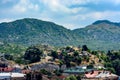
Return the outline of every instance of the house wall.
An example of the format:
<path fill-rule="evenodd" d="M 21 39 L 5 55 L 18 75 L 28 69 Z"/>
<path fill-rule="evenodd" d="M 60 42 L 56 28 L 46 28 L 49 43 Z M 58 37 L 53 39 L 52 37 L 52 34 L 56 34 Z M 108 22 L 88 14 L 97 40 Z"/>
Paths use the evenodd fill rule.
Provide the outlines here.
<path fill-rule="evenodd" d="M 111 77 L 113 78 L 109 77 L 111 78 L 107 77 L 105 78 L 83 78 L 80 80 L 118 80 L 118 78 L 116 77 Z"/>
<path fill-rule="evenodd" d="M 10 80 L 26 80 L 26 78 L 24 77 L 20 78 L 13 78 Z"/>

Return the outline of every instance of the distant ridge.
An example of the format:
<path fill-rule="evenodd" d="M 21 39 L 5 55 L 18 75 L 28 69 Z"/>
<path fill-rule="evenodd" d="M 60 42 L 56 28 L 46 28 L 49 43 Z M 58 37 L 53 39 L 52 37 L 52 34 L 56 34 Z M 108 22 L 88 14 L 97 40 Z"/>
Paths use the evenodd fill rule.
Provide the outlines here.
<path fill-rule="evenodd" d="M 4 41 L 12 43 L 21 44 L 27 45 L 40 44 L 47 44 L 55 46 L 61 46 L 69 44 L 72 44 L 74 40 L 78 39 L 79 38 L 70 31 L 72 30 L 67 29 L 62 26 L 56 24 L 52 22 L 44 21 L 36 19 L 30 18 L 24 18 L 26 19 L 22 19 L 7 23 L 1 23 L 0 26 L 0 41 Z"/>
<path fill-rule="evenodd" d="M 110 22 L 112 21 L 106 20 L 99 20 L 95 22 L 94 21 L 93 25 L 98 25 L 96 24 L 104 23 L 113 25 L 120 26 L 120 23 Z"/>
<path fill-rule="evenodd" d="M 110 50 L 114 49 L 118 50 L 120 46 L 120 23 L 111 22 L 107 20 L 99 20 L 90 25 L 83 28 L 72 30 L 67 29 L 64 27 L 60 25 L 58 25 L 52 22 L 39 20 L 38 19 L 28 18 L 23 18 L 25 19 L 20 19 L 12 22 L 8 22 L 0 23 L 0 42 L 6 42 L 10 43 L 26 45 L 27 46 L 39 44 L 46 44 L 59 47 L 62 46 L 75 45 L 75 46 L 87 44 L 90 49 L 99 50 Z"/>

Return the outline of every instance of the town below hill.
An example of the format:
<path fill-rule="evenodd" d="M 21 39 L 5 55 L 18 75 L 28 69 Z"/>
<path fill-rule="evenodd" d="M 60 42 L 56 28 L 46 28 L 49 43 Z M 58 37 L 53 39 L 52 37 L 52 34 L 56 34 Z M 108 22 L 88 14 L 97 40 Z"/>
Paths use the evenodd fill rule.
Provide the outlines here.
<path fill-rule="evenodd" d="M 118 80 L 118 76 L 120 76 L 120 27 L 120 23 L 111 22 L 107 20 L 99 20 L 83 28 L 72 30 L 67 29 L 64 27 L 60 25 L 58 25 L 52 22 L 44 21 L 36 19 L 28 18 L 24 18 L 26 19 L 22 19 L 11 22 L 5 23 L 7 22 L 1 23 L 0 24 L 0 80 L 33 80 L 107 80 Z"/>
<path fill-rule="evenodd" d="M 21 80 L 107 80 L 105 79 L 114 80 L 118 80 L 118 76 L 120 76 L 120 51 L 116 51 L 112 50 L 107 52 L 91 50 L 85 45 L 76 47 L 74 46 L 70 46 L 58 48 L 53 47 L 46 45 L 41 45 L 31 46 L 27 48 L 22 48 L 21 46 L 17 46 L 9 44 L 8 45 L 12 47 L 16 46 L 15 50 L 18 50 L 16 49 L 20 48 L 22 52 L 18 54 L 16 53 L 15 55 L 15 52 L 11 54 L 5 53 L 4 51 L 0 53 L 0 79 L 4 79 Z M 10 48 L 9 46 L 8 49 Z"/>

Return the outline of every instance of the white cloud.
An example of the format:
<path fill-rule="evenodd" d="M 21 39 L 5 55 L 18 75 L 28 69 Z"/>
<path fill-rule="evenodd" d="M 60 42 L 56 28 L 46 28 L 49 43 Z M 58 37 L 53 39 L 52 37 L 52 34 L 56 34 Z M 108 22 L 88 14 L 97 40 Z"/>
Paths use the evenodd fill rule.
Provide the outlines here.
<path fill-rule="evenodd" d="M 70 0 L 72 1 L 68 0 L 63 0 L 65 1 L 61 1 L 61 5 L 62 4 L 66 6 L 77 5 L 82 5 L 90 3 L 96 3 L 100 0 Z"/>
<path fill-rule="evenodd" d="M 62 11 L 65 12 L 69 12 L 69 9 L 65 7 L 65 6 L 60 4 L 59 0 L 43 0 L 44 5 L 47 6 L 48 6 L 49 9 L 54 12 Z"/>
<path fill-rule="evenodd" d="M 28 0 L 21 0 L 15 5 L 14 5 L 11 12 L 23 13 L 29 11 L 29 10 L 33 10 L 34 11 L 35 10 L 36 12 L 39 8 L 38 4 L 33 4 Z"/>
<path fill-rule="evenodd" d="M 65 0 L 65 1 L 61 1 L 61 0 L 42 0 L 42 1 L 40 0 L 40 2 L 41 2 L 50 9 L 49 10 L 53 11 L 53 12 L 66 13 L 66 14 L 72 14 L 72 13 L 76 13 L 80 11 L 85 10 L 87 8 L 79 7 L 79 8 L 74 8 L 72 9 L 72 8 L 69 8 L 70 5 L 73 5 L 73 4 L 78 4 L 78 2 L 80 1 L 80 3 L 85 3 L 85 1 L 84 0 L 72 0 L 73 1 Z M 89 0 L 86 1 L 89 1 Z M 69 5 L 69 6 L 68 5 Z"/>
<path fill-rule="evenodd" d="M 12 1 L 14 0 L 2 0 L 2 4 L 5 4 Z"/>
<path fill-rule="evenodd" d="M 91 12 L 83 14 L 78 14 L 76 15 L 63 18 L 63 22 L 59 24 L 62 24 L 69 29 L 72 29 L 84 27 L 91 24 L 95 21 L 100 20 L 109 20 L 115 22 L 116 22 L 120 21 L 119 19 L 120 13 L 120 11 L 112 12 L 114 11 L 106 11 L 102 12 Z"/>
<path fill-rule="evenodd" d="M 67 23 L 69 24 L 64 24 L 62 25 L 68 29 L 74 29 L 76 26 L 73 24 Z"/>
<path fill-rule="evenodd" d="M 4 18 L 5 19 L 0 19 L 0 23 L 5 22 L 10 22 L 14 20 L 15 19 Z"/>
<path fill-rule="evenodd" d="M 111 11 L 106 11 L 102 12 L 93 12 L 88 15 L 94 18 L 92 19 L 97 19 L 95 20 L 100 19 L 109 19 L 115 17 L 116 19 L 119 15 L 120 17 L 120 11 L 113 11 L 115 12 Z"/>
<path fill-rule="evenodd" d="M 112 10 L 110 11 L 100 11 L 99 8 L 96 12 L 95 10 L 98 8 L 88 7 L 92 4 L 97 4 L 99 5 L 103 3 L 104 4 L 109 4 L 113 3 L 113 6 L 120 4 L 120 0 L 111 0 L 107 1 L 103 0 L 63 0 L 65 1 L 57 0 L 25 0 L 20 0 L 15 2 L 19 2 L 15 4 L 14 3 L 12 7 L 8 7 L 5 11 L 3 8 L 0 12 L 4 17 L 5 15 L 5 19 L 3 20 L 0 20 L 0 22 L 7 21 L 11 21 L 8 19 L 6 19 L 8 17 L 15 19 L 19 18 L 30 17 L 36 18 L 49 21 L 55 22 L 55 23 L 63 25 L 69 29 L 73 29 L 79 27 L 83 27 L 87 25 L 92 23 L 94 21 L 101 19 L 107 19 L 112 21 L 113 20 L 119 21 L 120 12 L 117 10 L 118 12 Z M 82 7 L 78 5 L 87 5 L 84 7 Z M 12 1 L 10 0 L 4 0 L 7 2 Z M 105 7 L 107 6 L 103 5 L 103 9 Z M 74 5 L 76 7 L 71 7 Z M 111 9 L 106 9 L 109 10 Z"/>

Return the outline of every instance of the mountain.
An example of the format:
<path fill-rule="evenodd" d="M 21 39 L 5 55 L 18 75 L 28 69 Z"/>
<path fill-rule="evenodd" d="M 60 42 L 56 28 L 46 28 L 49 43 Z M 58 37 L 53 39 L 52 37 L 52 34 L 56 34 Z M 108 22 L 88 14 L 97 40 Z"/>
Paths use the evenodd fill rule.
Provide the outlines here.
<path fill-rule="evenodd" d="M 99 20 L 97 21 L 92 24 L 87 26 L 87 27 L 74 30 L 75 33 L 84 38 L 84 42 L 86 43 L 91 47 L 95 46 L 97 49 L 103 49 L 101 48 L 112 49 L 118 49 L 120 46 L 119 47 L 120 41 L 120 23 L 117 23 L 111 22 L 107 20 Z"/>
<path fill-rule="evenodd" d="M 5 42 L 17 44 L 21 44 L 27 46 L 38 44 L 48 44 L 54 46 L 60 46 L 77 45 L 81 45 L 81 46 L 85 44 L 91 49 L 98 50 L 111 50 L 113 49 L 118 50 L 120 46 L 120 23 L 117 23 L 111 22 L 107 20 L 99 20 L 90 25 L 87 26 L 83 28 L 72 30 L 67 29 L 60 25 L 58 25 L 52 22 L 44 21 L 36 19 L 30 18 L 26 18 L 22 19 L 11 22 L 5 23 L 7 22 L 1 23 L 0 24 L 0 43 Z"/>
<path fill-rule="evenodd" d="M 61 46 L 71 44 L 76 40 L 79 38 L 71 32 L 71 30 L 64 28 L 64 27 L 51 22 L 44 21 L 36 19 L 28 18 L 24 18 L 26 19 L 22 19 L 7 23 L 1 23 L 0 26 L 0 41 L 3 42 L 1 41 L 12 43 L 22 44 L 26 45 L 41 44 L 47 44 L 55 46 L 58 45 L 56 46 Z"/>

